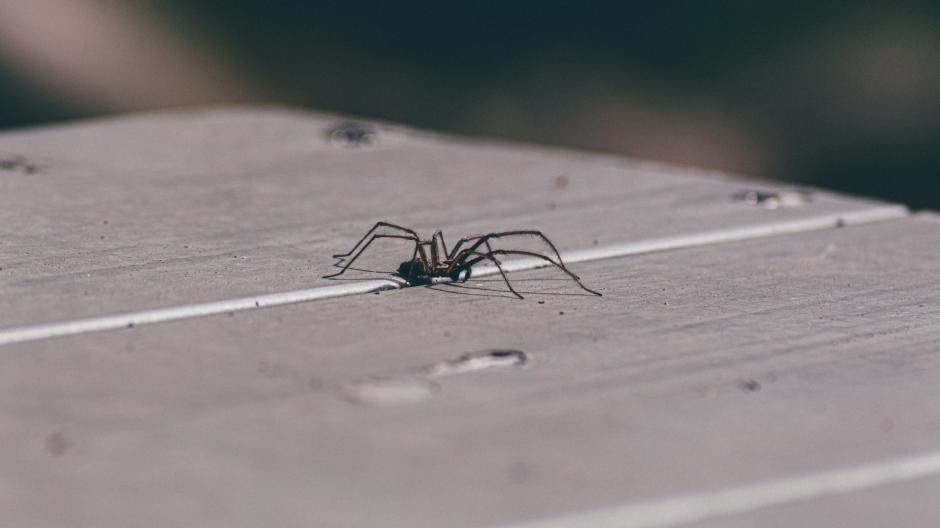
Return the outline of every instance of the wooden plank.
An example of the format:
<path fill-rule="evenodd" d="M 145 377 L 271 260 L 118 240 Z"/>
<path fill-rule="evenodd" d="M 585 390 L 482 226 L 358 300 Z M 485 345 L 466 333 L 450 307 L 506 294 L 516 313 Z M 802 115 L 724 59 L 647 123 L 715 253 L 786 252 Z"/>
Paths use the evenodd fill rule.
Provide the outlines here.
<path fill-rule="evenodd" d="M 736 203 L 731 195 L 753 185 L 704 171 L 671 168 L 558 149 L 457 140 L 379 124 L 375 149 L 336 148 L 327 135 L 340 118 L 280 109 L 219 109 L 199 112 L 165 112 L 0 135 L 0 154 L 21 161 L 0 174 L 0 329 L 303 289 L 325 284 L 319 277 L 330 270 L 330 254 L 344 250 L 377 219 L 393 220 L 424 231 L 443 227 L 452 238 L 475 232 L 532 227 L 544 230 L 564 249 L 581 249 L 746 228 L 784 226 L 803 221 L 833 223 L 842 215 L 850 221 L 903 215 L 905 211 L 874 202 L 819 193 L 811 205 L 773 210 Z M 403 260 L 396 245 L 383 254 Z"/>
<path fill-rule="evenodd" d="M 537 522 L 680 497 L 874 465 L 937 452 L 940 434 L 936 427 L 940 290 L 934 277 L 940 253 L 940 220 L 926 217 L 579 264 L 576 271 L 605 297 L 582 296 L 570 284 L 542 271 L 512 275 L 528 296 L 526 302 L 502 297 L 501 283 L 488 280 L 470 285 L 486 289 L 420 288 L 3 347 L 0 351 L 1 510 L 14 525 L 111 525 L 180 523 L 219 526 L 279 525 L 488 526 L 527 521 Z M 524 350 L 530 361 L 513 367 L 504 355 L 491 360 L 492 366 L 456 361 L 465 353 L 511 349 Z M 928 496 L 930 480 L 901 483 L 884 507 L 901 505 L 908 485 Z M 876 527 L 883 517 L 861 518 L 829 509 L 829 519 Z M 757 512 L 739 512 L 743 519 L 767 520 Z M 805 519 L 820 519 L 804 508 Z"/>
<path fill-rule="evenodd" d="M 740 528 L 758 526 L 932 526 L 940 516 L 940 501 L 936 500 L 940 479 L 930 478 L 820 499 L 770 508 L 735 516 L 726 516 L 699 523 L 689 524 L 687 528 Z"/>

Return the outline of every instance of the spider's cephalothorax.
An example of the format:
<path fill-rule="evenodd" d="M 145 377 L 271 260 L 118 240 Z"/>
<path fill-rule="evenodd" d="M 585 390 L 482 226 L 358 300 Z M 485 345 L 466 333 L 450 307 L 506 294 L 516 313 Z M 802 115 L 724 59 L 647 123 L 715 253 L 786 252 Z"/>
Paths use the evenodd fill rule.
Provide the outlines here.
<path fill-rule="evenodd" d="M 330 278 L 338 276 L 346 271 L 374 240 L 382 238 L 402 239 L 412 241 L 415 245 L 411 259 L 402 263 L 396 273 L 411 285 L 425 285 L 433 283 L 436 278 L 460 282 L 467 281 L 471 275 L 473 266 L 483 261 L 492 262 L 500 273 L 510 291 L 519 298 L 524 298 L 511 285 L 497 256 L 506 255 L 518 255 L 541 259 L 558 268 L 569 276 L 584 290 L 595 295 L 602 295 L 584 286 L 578 277 L 565 267 L 557 248 L 541 231 L 523 230 L 500 232 L 463 237 L 448 251 L 442 232 L 438 229 L 429 240 L 422 240 L 414 230 L 385 222 L 377 222 L 347 253 L 334 255 L 334 258 L 344 259 L 351 256 L 339 272 L 323 277 Z M 514 236 L 533 236 L 541 238 L 551 249 L 556 259 L 532 251 L 493 249 L 489 241 Z M 397 233 L 375 233 L 380 227 L 397 231 Z"/>

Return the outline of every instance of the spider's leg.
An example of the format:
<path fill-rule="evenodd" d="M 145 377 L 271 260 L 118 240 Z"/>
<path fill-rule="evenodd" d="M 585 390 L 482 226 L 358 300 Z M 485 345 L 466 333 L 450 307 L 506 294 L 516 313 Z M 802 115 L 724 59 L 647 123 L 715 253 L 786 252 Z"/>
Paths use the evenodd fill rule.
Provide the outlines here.
<path fill-rule="evenodd" d="M 564 263 L 559 251 L 555 245 L 541 231 L 535 230 L 516 230 L 514 231 L 509 231 L 489 234 L 489 239 L 513 236 L 534 236 L 542 239 L 551 249 L 557 259 L 557 262 L 564 267 Z"/>
<path fill-rule="evenodd" d="M 416 237 L 400 235 L 384 234 L 377 234 L 372 236 L 352 258 L 347 262 L 345 264 L 339 272 L 323 276 L 322 278 L 332 278 L 342 274 L 357 260 L 375 239 L 382 238 L 393 238 L 411 240 L 417 243 L 420 241 Z"/>
<path fill-rule="evenodd" d="M 361 244 L 376 230 L 381 227 L 387 227 L 400 230 L 409 234 L 417 238 L 419 238 L 417 233 L 410 229 L 383 221 L 378 221 L 353 247 L 353 248 L 346 253 L 332 255 L 335 258 L 347 257 L 354 253 Z"/>
<path fill-rule="evenodd" d="M 439 232 L 435 232 L 431 239 L 428 243 L 432 266 L 436 269 L 440 267 L 441 259 L 442 254 L 440 256 L 437 240 L 438 234 L 441 232 L 437 231 Z"/>
<path fill-rule="evenodd" d="M 460 248 L 466 243 L 483 237 L 487 235 L 474 235 L 461 238 L 455 245 L 447 255 L 448 260 L 453 260 L 459 253 Z"/>
<path fill-rule="evenodd" d="M 440 256 L 446 259 L 450 256 L 445 242 L 443 234 L 441 230 L 436 230 L 432 237 L 432 239 L 436 245 L 439 245 L 440 252 Z"/>
<path fill-rule="evenodd" d="M 454 248 L 454 253 L 466 242 L 476 241 L 469 247 L 469 251 L 477 251 L 480 246 L 487 243 L 491 240 L 505 237 L 516 236 L 535 236 L 541 238 L 545 243 L 550 248 L 557 258 L 558 263 L 565 265 L 557 248 L 541 231 L 533 230 L 516 230 L 514 231 L 496 232 L 483 235 L 468 236 L 460 240 Z"/>
<path fill-rule="evenodd" d="M 496 250 L 489 253 L 493 255 L 521 255 L 543 259 L 548 262 L 557 267 L 573 279 L 581 288 L 590 293 L 598 296 L 602 296 L 602 294 L 586 287 L 576 275 L 569 270 L 562 263 L 556 262 L 547 256 L 528 251 L 516 250 Z"/>
<path fill-rule="evenodd" d="M 433 240 L 430 240 L 419 243 L 421 254 L 424 258 L 422 262 L 425 269 L 425 272 L 431 274 L 436 269 L 437 259 L 438 256 L 435 253 Z M 424 246 L 428 246 L 427 254 L 425 253 Z"/>
<path fill-rule="evenodd" d="M 410 285 L 412 284 L 415 266 L 412 265 L 409 270 L 408 278 L 406 278 L 406 282 Z M 418 255 L 418 251 L 419 245 L 417 242 L 411 258 L 411 262 L 414 262 Z"/>
<path fill-rule="evenodd" d="M 488 251 L 487 255 L 488 254 L 496 265 L 503 279 L 507 286 L 514 294 L 521 299 L 523 299 L 522 295 L 515 291 L 515 290 L 511 285 L 498 259 L 493 258 L 493 250 L 488 241 L 485 244 Z M 472 266 L 468 268 L 468 276 L 469 274 L 469 270 L 472 270 Z"/>
<path fill-rule="evenodd" d="M 470 248 L 458 251 L 459 243 L 452 252 L 454 254 L 448 257 L 449 264 L 445 271 L 445 275 L 449 275 L 456 269 L 461 268 L 469 270 L 469 267 L 465 267 L 465 260 L 474 253 Z"/>
<path fill-rule="evenodd" d="M 491 251 L 488 253 L 474 252 L 467 255 L 475 255 L 477 263 L 481 260 L 489 260 L 493 262 L 497 268 L 508 288 L 514 295 L 520 299 L 524 299 L 525 298 L 513 288 L 501 266 L 500 261 L 493 256 Z M 467 266 L 468 276 L 470 268 Z"/>

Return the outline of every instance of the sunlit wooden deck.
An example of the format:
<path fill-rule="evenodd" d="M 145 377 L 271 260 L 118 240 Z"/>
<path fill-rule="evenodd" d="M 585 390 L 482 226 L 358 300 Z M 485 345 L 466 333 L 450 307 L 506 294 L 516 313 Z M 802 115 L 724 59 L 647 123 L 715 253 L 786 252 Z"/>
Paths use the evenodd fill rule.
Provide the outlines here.
<path fill-rule="evenodd" d="M 448 137 L 378 123 L 368 144 L 337 142 L 331 131 L 347 119 L 276 108 L 220 108 L 135 115 L 0 135 L 0 230 L 0 515 L 7 526 L 519 526 L 926 526 L 940 523 L 940 383 L 940 281 L 940 215 L 908 213 L 905 207 L 816 191 L 805 204 L 742 199 L 741 191 L 781 192 L 777 184 L 578 151 Z M 428 234 L 440 227 L 449 238 L 497 230 L 533 227 L 550 235 L 576 274 L 604 297 L 590 296 L 552 269 L 512 271 L 509 278 L 526 299 L 510 296 L 498 274 L 456 285 L 401 288 L 401 281 L 382 273 L 351 272 L 338 282 L 319 278 L 335 269 L 330 255 L 347 250 L 376 221 L 384 218 Z M 411 256 L 406 246 L 383 243 L 367 256 L 381 270 Z"/>

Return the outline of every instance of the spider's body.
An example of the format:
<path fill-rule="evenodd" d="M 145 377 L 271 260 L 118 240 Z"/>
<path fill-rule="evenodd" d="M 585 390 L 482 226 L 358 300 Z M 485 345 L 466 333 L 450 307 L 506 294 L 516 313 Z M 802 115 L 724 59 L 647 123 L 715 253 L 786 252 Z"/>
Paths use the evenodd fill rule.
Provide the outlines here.
<path fill-rule="evenodd" d="M 419 259 L 406 261 L 401 263 L 398 268 L 395 275 L 407 280 L 410 285 L 425 285 L 432 284 L 435 278 L 447 278 L 455 282 L 461 282 L 461 277 L 462 269 L 456 267 L 448 273 L 446 267 L 438 267 L 434 269 L 426 269 L 424 263 Z"/>
<path fill-rule="evenodd" d="M 425 285 L 433 283 L 435 278 L 448 279 L 455 282 L 465 282 L 470 278 L 473 266 L 483 261 L 492 262 L 500 273 L 510 291 L 521 299 L 523 298 L 511 285 L 497 256 L 506 255 L 520 255 L 542 259 L 566 273 L 584 290 L 595 295 L 602 295 L 583 285 L 578 277 L 565 266 L 558 251 L 552 242 L 539 231 L 529 230 L 499 232 L 463 237 L 449 252 L 440 229 L 429 239 L 422 240 L 414 230 L 385 222 L 378 222 L 361 238 L 349 252 L 333 256 L 342 259 L 352 256 L 339 272 L 323 277 L 328 279 L 343 274 L 374 240 L 382 238 L 392 238 L 408 240 L 415 244 L 411 259 L 400 264 L 396 274 L 405 279 L 409 285 Z M 541 238 L 551 249 L 557 261 L 548 256 L 529 251 L 515 250 L 493 249 L 489 241 L 514 236 L 533 236 Z M 398 233 L 374 233 L 381 228 L 388 228 Z"/>

